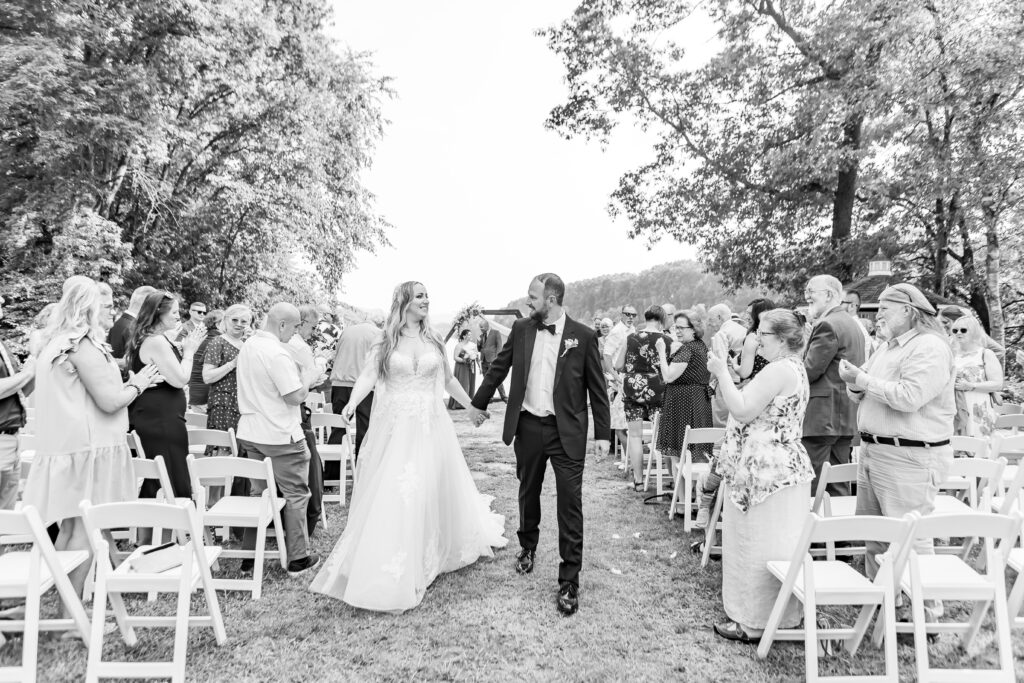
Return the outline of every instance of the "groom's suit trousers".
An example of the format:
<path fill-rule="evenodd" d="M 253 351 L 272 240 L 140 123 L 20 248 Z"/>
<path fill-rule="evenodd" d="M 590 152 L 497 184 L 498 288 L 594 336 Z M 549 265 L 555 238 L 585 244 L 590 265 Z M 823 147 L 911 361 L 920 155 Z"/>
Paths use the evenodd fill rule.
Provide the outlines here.
<path fill-rule="evenodd" d="M 582 488 L 584 461 L 583 453 L 578 458 L 570 457 L 563 448 L 555 416 L 539 417 L 523 411 L 519 420 L 514 442 L 517 465 L 517 477 L 520 481 L 519 498 L 520 525 L 518 536 L 522 548 L 535 550 L 538 544 L 541 515 L 541 494 L 547 462 L 551 462 L 556 482 L 560 561 L 558 582 L 578 585 L 583 553 L 583 521 Z"/>

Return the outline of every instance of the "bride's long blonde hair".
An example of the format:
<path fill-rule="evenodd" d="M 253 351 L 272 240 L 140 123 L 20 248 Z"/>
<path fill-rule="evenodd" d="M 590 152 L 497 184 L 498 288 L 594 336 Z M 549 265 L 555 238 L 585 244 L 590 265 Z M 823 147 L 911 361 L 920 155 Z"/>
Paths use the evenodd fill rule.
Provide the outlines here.
<path fill-rule="evenodd" d="M 394 290 L 391 308 L 385 324 L 383 338 L 380 344 L 380 352 L 378 356 L 378 374 L 381 379 L 387 379 L 390 358 L 399 343 L 401 335 L 401 330 L 405 327 L 407 320 L 406 312 L 409 304 L 415 296 L 414 290 L 416 285 L 423 285 L 417 281 L 409 281 L 399 284 Z M 437 349 L 445 365 L 446 375 L 450 373 L 446 353 L 446 348 L 440 336 L 435 333 L 429 323 L 429 317 L 425 316 L 419 323 L 419 335 L 425 341 L 434 345 Z"/>

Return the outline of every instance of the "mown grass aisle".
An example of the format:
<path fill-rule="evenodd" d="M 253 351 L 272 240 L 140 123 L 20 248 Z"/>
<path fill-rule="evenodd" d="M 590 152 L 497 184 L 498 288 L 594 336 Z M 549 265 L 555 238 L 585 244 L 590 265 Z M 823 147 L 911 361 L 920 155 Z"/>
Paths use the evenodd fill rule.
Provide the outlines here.
<path fill-rule="evenodd" d="M 399 616 L 364 612 L 305 590 L 313 576 L 293 579 L 269 562 L 263 599 L 254 602 L 236 593 L 219 593 L 230 641 L 218 649 L 209 633 L 196 630 L 190 638 L 187 671 L 191 681 L 465 680 L 687 680 L 754 681 L 803 680 L 803 645 L 779 643 L 766 661 L 757 660 L 754 647 L 727 643 L 711 633 L 710 624 L 724 618 L 719 597 L 720 569 L 716 562 L 702 571 L 679 521 L 668 521 L 666 505 L 644 506 L 609 458 L 599 465 L 589 459 L 585 475 L 585 552 L 578 615 L 563 619 L 555 609 L 558 558 L 553 475 L 546 479 L 540 542 L 535 573 L 522 577 L 514 573 L 517 486 L 512 450 L 500 442 L 501 404 L 494 404 L 493 419 L 476 431 L 461 412 L 453 413 L 465 453 L 481 491 L 495 496 L 494 509 L 505 515 L 509 546 L 490 559 L 437 579 L 419 608 Z M 79 680 L 85 674 L 85 648 L 44 635 L 40 646 L 41 681 Z M 822 674 L 881 672 L 881 656 L 869 645 L 852 661 L 844 652 L 824 662 Z M 170 656 L 169 637 L 159 631 L 143 632 L 142 642 L 129 656 L 141 659 Z M 329 527 L 313 539 L 317 551 L 327 555 L 343 528 L 346 509 L 331 505 Z M 945 663 L 967 659 L 952 636 L 944 636 L 932 650 Z M 912 646 L 900 646 L 901 680 L 915 679 Z M 1024 635 L 1018 632 L 1014 640 L 1018 678 L 1024 678 Z M 20 638 L 0 650 L 0 662 L 7 663 L 20 654 Z M 106 654 L 122 658 L 126 651 L 115 633 Z M 977 639 L 980 646 L 991 643 L 990 628 Z M 160 608 L 172 609 L 166 598 Z"/>

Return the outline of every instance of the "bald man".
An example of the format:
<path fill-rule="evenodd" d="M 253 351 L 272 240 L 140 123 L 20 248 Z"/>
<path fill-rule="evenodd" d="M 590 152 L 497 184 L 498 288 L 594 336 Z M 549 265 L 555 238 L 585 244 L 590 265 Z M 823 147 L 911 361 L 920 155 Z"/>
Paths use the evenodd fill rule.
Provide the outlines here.
<path fill-rule="evenodd" d="M 246 341 L 238 355 L 237 368 L 237 388 L 240 417 L 237 434 L 240 449 L 246 457 L 256 460 L 270 459 L 278 490 L 286 502 L 282 517 L 289 574 L 295 577 L 319 564 L 319 556 L 310 554 L 306 513 L 310 497 L 309 479 L 310 453 L 307 447 L 298 409 L 308 394 L 307 384 L 286 344 L 296 333 L 301 323 L 300 310 L 288 303 L 276 303 L 269 311 L 263 328 Z M 247 527 L 243 540 L 243 549 L 255 549 L 256 530 Z M 261 481 L 252 481 L 253 494 L 261 495 L 266 485 Z M 252 561 L 243 561 L 243 572 L 252 565 Z"/>

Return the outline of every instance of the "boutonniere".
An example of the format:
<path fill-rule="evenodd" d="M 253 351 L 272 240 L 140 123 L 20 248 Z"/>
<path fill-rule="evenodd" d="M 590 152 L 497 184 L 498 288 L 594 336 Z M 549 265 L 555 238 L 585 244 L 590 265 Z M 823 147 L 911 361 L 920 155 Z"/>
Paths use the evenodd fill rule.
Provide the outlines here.
<path fill-rule="evenodd" d="M 563 351 L 560 357 L 564 357 L 569 351 L 577 347 L 579 343 L 577 338 L 571 338 L 563 340 Z"/>

